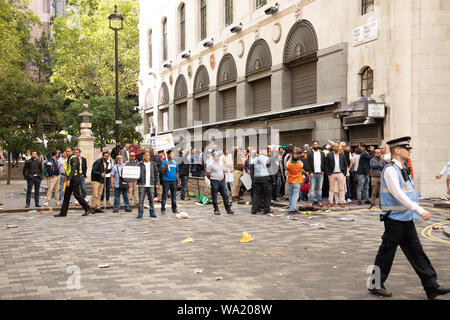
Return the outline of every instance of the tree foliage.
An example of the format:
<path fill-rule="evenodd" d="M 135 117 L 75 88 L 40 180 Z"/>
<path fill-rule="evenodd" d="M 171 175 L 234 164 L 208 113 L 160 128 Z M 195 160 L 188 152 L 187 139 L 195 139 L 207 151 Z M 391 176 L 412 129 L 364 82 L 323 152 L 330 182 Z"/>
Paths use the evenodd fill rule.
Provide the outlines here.
<path fill-rule="evenodd" d="M 137 96 L 137 80 L 139 61 L 138 1 L 130 0 L 113 1 L 109 0 L 71 0 L 67 9 L 65 17 L 55 19 L 54 28 L 54 39 L 51 51 L 53 63 L 53 73 L 50 81 L 65 89 L 67 98 L 74 100 L 97 96 L 112 96 L 115 92 L 115 50 L 114 31 L 109 28 L 108 16 L 114 12 L 114 4 L 118 4 L 118 12 L 124 16 L 124 28 L 118 32 L 119 74 L 120 93 L 125 96 Z"/>
<path fill-rule="evenodd" d="M 69 134 L 75 136 L 79 136 L 81 119 L 79 115 L 82 111 L 82 106 L 84 103 L 88 104 L 89 112 L 93 114 L 92 120 L 92 133 L 96 140 L 96 146 L 103 146 L 115 140 L 115 96 L 100 97 L 99 96 L 88 99 L 81 99 L 72 103 L 65 111 L 64 120 L 64 125 Z M 119 119 L 123 119 L 122 125 L 120 125 L 120 141 L 141 141 L 142 137 L 140 133 L 135 130 L 136 124 L 142 122 L 142 118 L 139 114 L 134 112 L 134 101 L 123 99 L 119 99 Z"/>

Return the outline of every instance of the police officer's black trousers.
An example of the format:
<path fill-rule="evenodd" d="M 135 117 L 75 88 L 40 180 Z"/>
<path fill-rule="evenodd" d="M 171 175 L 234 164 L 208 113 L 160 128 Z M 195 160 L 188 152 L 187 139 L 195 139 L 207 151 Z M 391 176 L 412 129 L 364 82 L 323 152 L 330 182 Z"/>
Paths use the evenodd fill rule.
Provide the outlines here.
<path fill-rule="evenodd" d="M 69 207 L 71 195 L 73 193 L 76 199 L 85 211 L 90 210 L 90 206 L 89 205 L 86 201 L 81 195 L 81 179 L 79 175 L 73 177 L 71 181 L 69 186 L 66 185 L 65 191 L 64 193 L 64 197 L 60 213 L 60 215 L 67 215 L 67 212 Z"/>
<path fill-rule="evenodd" d="M 391 269 L 397 247 L 399 246 L 421 280 L 422 284 L 425 289 L 438 287 L 437 282 L 437 276 L 435 271 L 423 249 L 417 234 L 414 223 L 413 221 L 399 221 L 388 218 L 386 218 L 384 222 L 385 226 L 385 231 L 382 237 L 382 243 L 377 254 L 374 265 L 380 267 L 381 277 L 381 285 L 385 282 Z"/>

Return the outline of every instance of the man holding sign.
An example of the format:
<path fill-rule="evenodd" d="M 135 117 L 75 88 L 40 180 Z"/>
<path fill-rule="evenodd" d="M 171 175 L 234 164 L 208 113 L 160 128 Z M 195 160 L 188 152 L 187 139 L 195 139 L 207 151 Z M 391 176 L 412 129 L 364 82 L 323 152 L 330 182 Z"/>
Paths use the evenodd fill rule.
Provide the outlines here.
<path fill-rule="evenodd" d="M 162 163 L 161 168 L 162 168 L 161 172 L 163 175 L 163 190 L 161 202 L 161 214 L 165 214 L 165 205 L 168 191 L 170 188 L 171 201 L 171 205 L 173 213 L 178 213 L 177 208 L 176 201 L 176 197 L 177 187 L 180 187 L 179 174 L 179 168 L 175 161 L 173 161 L 173 154 L 172 150 L 168 150 L 166 154 L 166 159 Z"/>

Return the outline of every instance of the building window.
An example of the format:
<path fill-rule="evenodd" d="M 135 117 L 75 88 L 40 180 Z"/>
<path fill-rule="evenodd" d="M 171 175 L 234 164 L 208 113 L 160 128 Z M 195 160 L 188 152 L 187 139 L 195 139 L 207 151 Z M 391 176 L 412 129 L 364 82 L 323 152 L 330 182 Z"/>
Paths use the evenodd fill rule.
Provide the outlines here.
<path fill-rule="evenodd" d="M 374 0 L 362 0 L 362 7 L 361 14 L 364 15 L 369 12 L 374 11 Z"/>
<path fill-rule="evenodd" d="M 361 75 L 361 96 L 364 97 L 370 97 L 373 93 L 373 71 L 370 67 L 366 67 L 368 68 L 365 68 Z"/>
<path fill-rule="evenodd" d="M 225 25 L 227 26 L 233 23 L 233 0 L 225 0 Z"/>
<path fill-rule="evenodd" d="M 201 40 L 205 39 L 207 35 L 207 7 L 206 0 L 201 0 L 200 5 L 200 26 L 201 32 L 200 37 L 201 35 Z"/>
<path fill-rule="evenodd" d="M 259 8 L 267 4 L 267 0 L 256 0 L 256 8 Z"/>
<path fill-rule="evenodd" d="M 149 68 L 152 68 L 152 32 L 150 29 L 148 37 L 148 56 Z"/>
<path fill-rule="evenodd" d="M 183 3 L 180 8 L 180 50 L 183 51 L 185 50 L 185 7 L 184 3 Z"/>
<path fill-rule="evenodd" d="M 163 42 L 163 59 L 164 61 L 167 60 L 168 56 L 168 52 L 167 35 L 167 19 L 164 19 L 163 24 L 163 36 L 162 34 Z"/>

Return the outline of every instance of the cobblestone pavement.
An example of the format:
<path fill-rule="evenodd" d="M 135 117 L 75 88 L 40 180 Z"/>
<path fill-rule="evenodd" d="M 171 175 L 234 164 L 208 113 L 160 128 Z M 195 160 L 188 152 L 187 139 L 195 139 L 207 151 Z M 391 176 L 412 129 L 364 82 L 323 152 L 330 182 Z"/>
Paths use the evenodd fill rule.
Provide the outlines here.
<path fill-rule="evenodd" d="M 377 211 L 332 212 L 328 214 L 296 215 L 297 221 L 283 216 L 251 215 L 249 205 L 234 205 L 235 215 L 227 215 L 223 207 L 221 216 L 212 215 L 212 206 L 179 201 L 179 210 L 187 212 L 192 219 L 176 220 L 169 206 L 164 217 L 157 206 L 158 219 L 150 218 L 147 209 L 143 219 L 136 219 L 137 209 L 130 213 L 109 211 L 85 217 L 81 217 L 81 211 L 70 211 L 67 218 L 54 218 L 52 213 L 35 214 L 29 213 L 0 213 L 0 299 L 382 299 L 369 294 L 366 288 L 367 268 L 373 263 L 383 230 Z M 394 295 L 391 299 L 426 299 L 419 279 L 399 248 L 387 285 Z M 440 230 L 428 230 L 436 239 L 419 235 L 425 250 L 438 274 L 441 285 L 450 285 L 449 247 L 450 243 Z M 416 223 L 418 233 L 435 223 L 447 221 L 448 213 L 435 214 L 431 222 L 420 221 Z M 67 281 L 76 278 L 77 273 L 67 273 L 69 265 L 79 269 L 80 289 L 67 289 Z M 255 239 L 248 243 L 239 243 L 245 230 Z M 322 223 L 327 229 L 319 229 L 303 223 Z M 194 238 L 194 243 L 179 243 L 189 237 Z M 274 207 L 274 214 L 283 213 Z M 109 264 L 108 268 L 99 268 L 103 264 Z M 18 228 L 6 228 L 8 224 Z M 195 269 L 204 269 L 196 274 Z"/>

